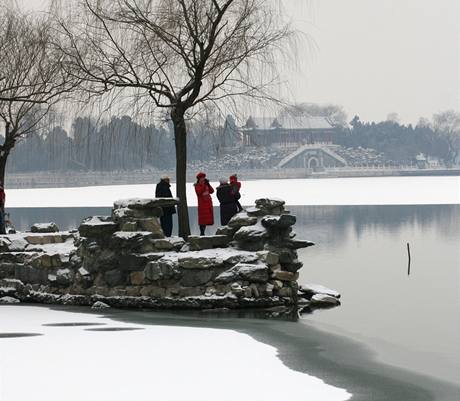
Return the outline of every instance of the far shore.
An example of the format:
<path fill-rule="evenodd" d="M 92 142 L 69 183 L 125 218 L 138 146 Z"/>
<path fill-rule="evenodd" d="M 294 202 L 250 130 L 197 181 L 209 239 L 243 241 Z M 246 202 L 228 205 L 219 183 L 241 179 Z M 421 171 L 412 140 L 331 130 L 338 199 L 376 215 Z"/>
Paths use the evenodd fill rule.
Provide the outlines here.
<path fill-rule="evenodd" d="M 161 175 L 169 175 L 174 182 L 175 172 L 171 170 L 145 170 L 141 171 L 134 171 L 88 172 L 84 171 L 66 172 L 31 172 L 6 174 L 6 187 L 10 189 L 31 188 L 52 188 L 119 185 L 146 184 L 156 183 Z M 217 181 L 220 177 L 227 177 L 238 172 L 240 179 L 247 181 L 281 179 L 294 179 L 305 178 L 314 179 L 337 178 L 380 177 L 425 176 L 460 176 L 460 166 L 452 168 L 432 168 L 428 169 L 379 167 L 363 167 L 328 169 L 321 171 L 313 171 L 309 169 L 281 169 L 275 168 L 246 170 L 238 171 L 230 170 L 208 171 L 211 180 Z M 196 171 L 189 168 L 187 181 L 194 182 Z"/>

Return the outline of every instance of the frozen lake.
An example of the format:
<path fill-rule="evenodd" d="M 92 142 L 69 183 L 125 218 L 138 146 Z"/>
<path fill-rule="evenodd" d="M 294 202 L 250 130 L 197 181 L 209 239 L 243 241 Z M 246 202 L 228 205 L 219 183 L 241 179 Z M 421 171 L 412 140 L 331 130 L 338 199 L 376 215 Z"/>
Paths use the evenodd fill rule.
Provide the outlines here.
<path fill-rule="evenodd" d="M 253 205 L 256 198 L 263 197 L 283 198 L 288 205 L 394 205 L 417 204 L 460 204 L 460 177 L 455 176 L 447 177 L 391 177 L 369 178 L 323 179 L 299 179 L 243 181 L 241 202 L 245 205 Z M 7 191 L 8 201 L 8 207 L 110 207 L 115 200 L 134 197 L 149 198 L 154 196 L 155 190 L 155 185 L 132 185 L 74 188 L 39 189 L 15 189 Z M 196 206 L 196 197 L 192 183 L 187 185 L 189 206 Z M 213 181 L 214 188 L 219 184 Z M 174 195 L 174 185 L 172 189 Z"/>
<path fill-rule="evenodd" d="M 62 401 L 96 400 L 101 401 L 151 400 L 174 401 L 180 400 L 221 401 L 247 400 L 256 401 L 307 399 L 330 401 L 348 400 L 351 396 L 346 391 L 326 384 L 321 380 L 304 373 L 294 371 L 285 366 L 277 356 L 276 348 L 257 341 L 248 335 L 233 330 L 122 322 L 115 320 L 109 315 L 85 313 L 76 309 L 63 310 L 29 306 L 0 306 L 0 401 Z"/>

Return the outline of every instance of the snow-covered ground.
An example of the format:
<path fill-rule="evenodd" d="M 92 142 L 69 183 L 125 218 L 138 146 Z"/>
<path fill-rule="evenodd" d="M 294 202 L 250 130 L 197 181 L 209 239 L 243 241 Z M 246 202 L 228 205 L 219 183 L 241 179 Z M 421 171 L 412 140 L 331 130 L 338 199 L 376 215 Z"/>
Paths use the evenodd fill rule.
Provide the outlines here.
<path fill-rule="evenodd" d="M 318 378 L 290 370 L 278 359 L 276 349 L 256 341 L 247 335 L 230 330 L 160 326 L 146 326 L 118 322 L 100 315 L 59 311 L 42 307 L 20 306 L 0 306 L 0 401 L 21 401 L 25 400 L 44 401 L 91 401 L 143 400 L 256 401 L 302 400 L 323 401 L 340 401 L 350 399 L 351 395 L 347 391 L 326 384 Z M 63 323 L 67 322 L 104 323 L 100 326 L 49 327 L 42 324 Z M 44 335 L 35 337 L 5 338 L 4 333 L 39 333 Z M 100 328 L 141 328 L 133 331 L 87 331 Z"/>
<path fill-rule="evenodd" d="M 261 180 L 243 182 L 241 203 L 245 205 L 252 205 L 255 199 L 262 197 L 272 197 L 284 199 L 288 205 L 378 205 L 431 204 L 460 204 L 460 177 L 456 176 L 445 177 L 400 177 L 317 179 Z M 145 198 L 153 197 L 155 192 L 155 185 L 122 185 L 120 186 L 107 186 L 72 188 L 32 189 L 13 189 L 7 191 L 7 207 L 111 207 L 116 199 L 140 197 Z M 189 206 L 196 206 L 196 198 L 192 184 L 188 184 L 188 198 Z M 214 195 L 215 205 L 219 204 Z M 218 184 L 213 182 L 214 188 Z M 175 189 L 173 184 L 173 194 Z"/>

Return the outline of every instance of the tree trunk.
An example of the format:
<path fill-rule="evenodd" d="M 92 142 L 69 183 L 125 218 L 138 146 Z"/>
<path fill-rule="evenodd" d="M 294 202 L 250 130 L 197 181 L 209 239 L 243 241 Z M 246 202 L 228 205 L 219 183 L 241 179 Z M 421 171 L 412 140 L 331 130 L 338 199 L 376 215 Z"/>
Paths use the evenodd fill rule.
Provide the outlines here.
<path fill-rule="evenodd" d="M 5 177 L 6 165 L 9 152 L 9 151 L 0 150 L 0 184 L 4 189 Z M 2 234 L 6 233 L 5 228 L 4 207 L 4 205 L 0 205 L 0 234 Z"/>
<path fill-rule="evenodd" d="M 187 148 L 187 143 L 186 128 L 184 116 L 184 110 L 176 106 L 171 112 L 171 116 L 173 123 L 174 129 L 176 156 L 176 192 L 180 202 L 178 209 L 179 236 L 185 239 L 190 235 L 190 229 L 186 190 Z"/>

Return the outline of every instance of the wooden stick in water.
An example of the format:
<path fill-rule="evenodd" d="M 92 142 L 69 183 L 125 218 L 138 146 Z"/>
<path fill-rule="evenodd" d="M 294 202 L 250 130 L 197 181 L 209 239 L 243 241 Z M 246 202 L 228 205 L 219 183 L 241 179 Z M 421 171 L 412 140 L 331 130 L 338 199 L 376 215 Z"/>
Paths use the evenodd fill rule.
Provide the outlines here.
<path fill-rule="evenodd" d="M 408 277 L 410 274 L 411 260 L 410 245 L 411 244 L 407 243 L 408 260 Z"/>

